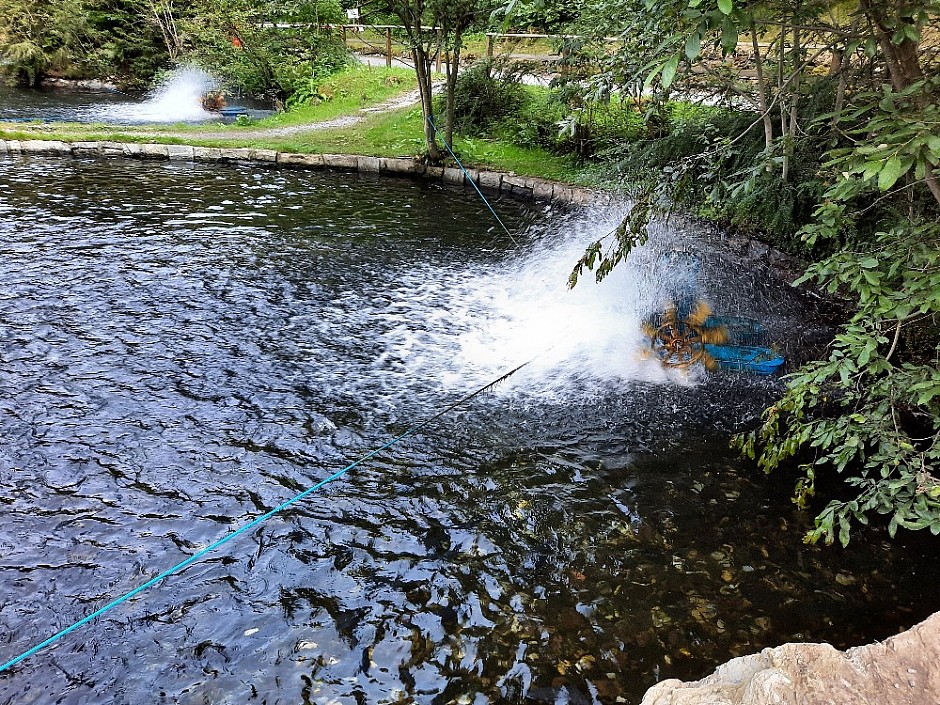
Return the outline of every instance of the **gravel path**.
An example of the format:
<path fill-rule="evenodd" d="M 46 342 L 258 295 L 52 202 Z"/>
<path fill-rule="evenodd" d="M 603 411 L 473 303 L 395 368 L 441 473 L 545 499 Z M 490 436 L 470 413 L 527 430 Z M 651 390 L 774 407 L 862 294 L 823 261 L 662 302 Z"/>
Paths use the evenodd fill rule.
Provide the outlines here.
<path fill-rule="evenodd" d="M 409 106 L 419 102 L 420 95 L 417 89 L 395 97 L 379 104 L 361 109 L 353 114 L 318 122 L 266 129 L 212 131 L 188 132 L 184 133 L 164 130 L 147 130 L 134 133 L 157 137 L 182 137 L 195 136 L 201 139 L 226 139 L 230 138 L 247 139 L 257 139 L 288 136 L 325 129 L 350 126 L 363 121 L 370 115 L 389 111 Z"/>

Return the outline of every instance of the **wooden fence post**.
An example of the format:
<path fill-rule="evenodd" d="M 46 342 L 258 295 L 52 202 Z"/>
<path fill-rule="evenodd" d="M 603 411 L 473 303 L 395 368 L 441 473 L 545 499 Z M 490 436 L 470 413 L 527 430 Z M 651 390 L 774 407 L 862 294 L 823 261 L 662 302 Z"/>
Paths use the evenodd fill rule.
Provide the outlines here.
<path fill-rule="evenodd" d="M 386 66 L 391 68 L 392 62 L 392 49 L 391 28 L 387 27 L 385 30 L 386 50 Z"/>
<path fill-rule="evenodd" d="M 488 33 L 487 37 L 487 41 L 486 56 L 491 59 L 493 57 L 494 49 L 494 35 Z"/>

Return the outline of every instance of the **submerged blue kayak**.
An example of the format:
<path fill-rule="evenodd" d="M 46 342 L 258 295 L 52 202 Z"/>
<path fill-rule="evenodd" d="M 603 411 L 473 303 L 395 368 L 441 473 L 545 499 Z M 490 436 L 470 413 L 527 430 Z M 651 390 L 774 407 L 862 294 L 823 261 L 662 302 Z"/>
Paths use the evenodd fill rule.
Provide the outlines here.
<path fill-rule="evenodd" d="M 752 346 L 736 345 L 717 345 L 705 344 L 705 350 L 718 364 L 722 368 L 756 373 L 766 375 L 770 375 L 780 369 L 784 363 L 784 358 L 769 348 Z"/>

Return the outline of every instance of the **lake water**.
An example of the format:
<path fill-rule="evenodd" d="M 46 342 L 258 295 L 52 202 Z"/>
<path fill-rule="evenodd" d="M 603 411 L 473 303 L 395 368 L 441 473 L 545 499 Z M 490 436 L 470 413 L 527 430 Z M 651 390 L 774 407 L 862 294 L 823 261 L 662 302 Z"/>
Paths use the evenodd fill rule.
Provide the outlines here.
<path fill-rule="evenodd" d="M 791 640 L 828 641 L 840 647 L 886 638 L 938 609 L 936 542 L 924 537 L 889 543 L 882 529 L 859 530 L 848 549 L 805 546 L 801 539 L 812 518 L 788 503 L 792 477 L 766 477 L 727 449 L 731 433 L 753 426 L 780 382 L 744 374 L 670 375 L 641 354 L 640 322 L 661 298 L 659 255 L 677 245 L 703 253 L 702 283 L 719 312 L 760 318 L 783 347 L 813 325 L 796 293 L 687 230 L 664 225 L 648 245 L 599 287 L 588 279 L 568 292 L 566 274 L 586 244 L 614 227 L 623 211 L 615 206 L 568 213 L 499 199 L 495 206 L 514 234 L 512 243 L 472 195 L 423 184 L 345 174 L 106 160 L 0 157 L 0 660 L 6 661 L 329 475 L 522 362 L 533 361 L 512 377 L 212 554 L 0 675 L 0 703 L 381 703 L 636 702 L 658 678 L 700 678 L 728 658 Z"/>

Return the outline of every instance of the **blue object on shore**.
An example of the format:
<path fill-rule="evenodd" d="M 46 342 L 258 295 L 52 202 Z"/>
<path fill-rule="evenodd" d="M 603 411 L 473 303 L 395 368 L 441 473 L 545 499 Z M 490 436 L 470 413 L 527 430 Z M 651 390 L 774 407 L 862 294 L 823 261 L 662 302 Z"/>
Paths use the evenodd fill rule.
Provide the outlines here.
<path fill-rule="evenodd" d="M 784 358 L 769 348 L 739 345 L 717 345 L 705 344 L 705 350 L 722 368 L 750 372 L 765 375 L 774 374 L 784 363 Z"/>
<path fill-rule="evenodd" d="M 217 111 L 224 117 L 229 118 L 236 118 L 242 115 L 247 115 L 247 111 L 244 107 L 236 106 L 228 106 L 221 108 Z"/>

